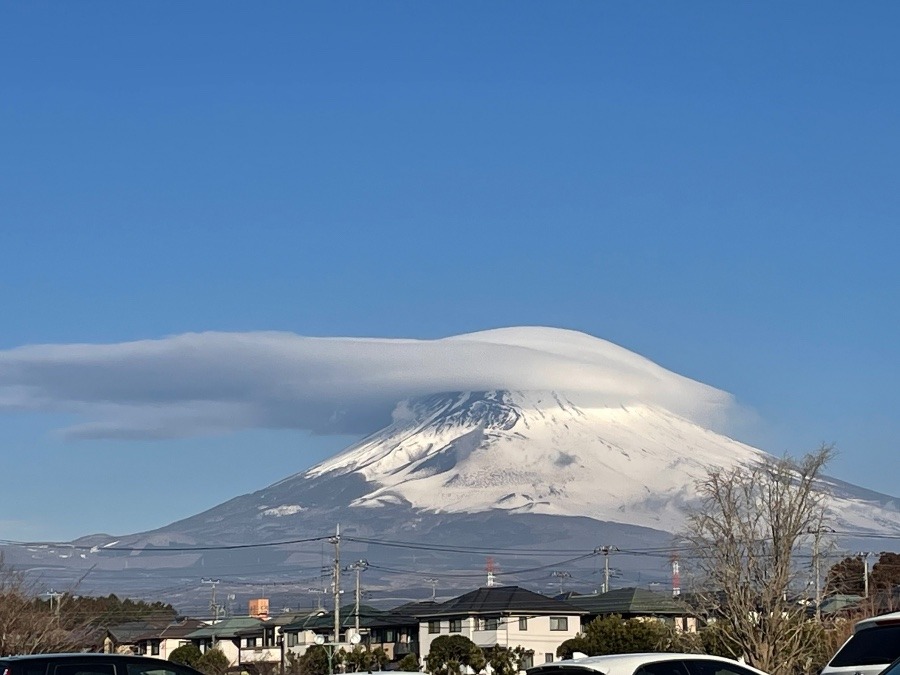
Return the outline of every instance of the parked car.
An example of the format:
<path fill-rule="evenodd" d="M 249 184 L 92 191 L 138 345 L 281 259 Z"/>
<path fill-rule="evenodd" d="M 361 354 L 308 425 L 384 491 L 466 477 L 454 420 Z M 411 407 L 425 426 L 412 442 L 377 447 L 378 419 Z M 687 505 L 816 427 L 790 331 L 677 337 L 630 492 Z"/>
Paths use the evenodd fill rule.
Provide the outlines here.
<path fill-rule="evenodd" d="M 713 656 L 693 654 L 663 653 L 638 653 L 632 654 L 606 655 L 571 659 L 545 663 L 526 670 L 527 675 L 596 675 L 600 673 L 604 675 L 766 675 L 762 671 L 729 659 Z"/>
<path fill-rule="evenodd" d="M 72 653 L 70 654 L 56 654 L 0 657 L 0 675 L 203 675 L 194 669 L 157 658 L 112 654 L 90 653 Z"/>
<path fill-rule="evenodd" d="M 839 649 L 822 671 L 822 675 L 878 675 L 897 659 L 900 658 L 900 611 L 862 620 L 856 623 L 853 634 Z"/>

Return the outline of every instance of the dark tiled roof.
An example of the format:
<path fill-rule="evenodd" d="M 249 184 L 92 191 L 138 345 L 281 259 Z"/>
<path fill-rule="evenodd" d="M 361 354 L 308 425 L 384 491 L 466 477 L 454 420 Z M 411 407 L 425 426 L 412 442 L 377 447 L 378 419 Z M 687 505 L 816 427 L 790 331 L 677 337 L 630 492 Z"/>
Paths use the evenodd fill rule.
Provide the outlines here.
<path fill-rule="evenodd" d="M 502 614 L 561 615 L 578 615 L 588 613 L 570 603 L 561 601 L 515 586 L 504 586 L 502 587 L 484 587 L 437 605 L 432 610 L 419 612 L 418 616 L 424 618 L 446 616 Z"/>
<path fill-rule="evenodd" d="M 135 639 L 139 640 L 160 639 L 173 639 L 184 638 L 190 633 L 206 625 L 206 622 L 196 619 L 190 619 L 186 618 L 179 621 L 174 621 L 166 626 L 148 631 Z"/>
<path fill-rule="evenodd" d="M 412 602 L 394 608 L 392 611 L 396 613 L 415 617 L 433 612 L 431 611 L 441 604 L 433 600 L 426 601 Z"/>
<path fill-rule="evenodd" d="M 120 644 L 130 644 L 147 634 L 161 631 L 170 621 L 169 617 L 165 620 L 153 621 L 131 621 L 112 626 L 107 629 L 110 636 L 113 640 Z"/>
<path fill-rule="evenodd" d="M 591 614 L 601 615 L 618 614 L 624 616 L 634 615 L 651 616 L 681 616 L 693 614 L 691 607 L 685 602 L 679 601 L 668 595 L 652 591 L 636 588 L 623 588 L 600 594 L 584 595 L 574 595 L 568 598 L 567 602 L 581 608 Z"/>
<path fill-rule="evenodd" d="M 367 605 L 360 605 L 359 612 L 359 622 L 361 627 L 371 628 L 380 627 L 403 626 L 408 625 L 413 626 L 418 624 L 418 619 L 412 616 L 394 611 L 383 611 Z M 332 612 L 322 612 L 310 615 L 285 625 L 282 630 L 289 632 L 334 628 L 334 616 Z M 341 607 L 340 618 L 342 627 L 353 627 L 356 621 L 354 604 Z"/>

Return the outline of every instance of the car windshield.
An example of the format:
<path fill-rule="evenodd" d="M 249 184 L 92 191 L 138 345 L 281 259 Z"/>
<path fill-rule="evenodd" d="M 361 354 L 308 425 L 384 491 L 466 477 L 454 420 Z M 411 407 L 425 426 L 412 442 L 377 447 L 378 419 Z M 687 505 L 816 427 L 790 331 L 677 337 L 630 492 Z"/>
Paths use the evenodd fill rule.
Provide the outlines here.
<path fill-rule="evenodd" d="M 900 623 L 895 625 L 879 626 L 857 632 L 834 657 L 829 665 L 833 667 L 848 667 L 886 664 L 891 663 L 900 657 Z"/>
<path fill-rule="evenodd" d="M 597 668 L 578 666 L 549 666 L 534 669 L 534 671 L 528 671 L 529 675 L 606 675 L 604 671 L 598 670 Z"/>

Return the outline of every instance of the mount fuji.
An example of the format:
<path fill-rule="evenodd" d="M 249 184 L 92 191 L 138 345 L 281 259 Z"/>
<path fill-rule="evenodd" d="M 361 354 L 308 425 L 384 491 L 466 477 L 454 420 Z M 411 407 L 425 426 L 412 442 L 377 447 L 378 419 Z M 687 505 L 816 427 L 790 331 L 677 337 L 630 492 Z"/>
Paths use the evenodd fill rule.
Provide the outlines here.
<path fill-rule="evenodd" d="M 274 484 L 157 530 L 122 537 L 90 536 L 80 542 L 92 551 L 68 564 L 90 568 L 95 579 L 111 581 L 124 569 L 183 579 L 220 574 L 244 580 L 308 570 L 310 586 L 326 559 L 321 545 L 196 551 L 183 549 L 224 544 L 250 545 L 289 541 L 328 534 L 339 522 L 348 539 L 346 555 L 365 557 L 372 563 L 373 584 L 387 593 L 401 585 L 392 572 L 404 571 L 407 588 L 411 578 L 445 574 L 471 586 L 491 548 L 512 581 L 544 580 L 560 553 L 583 551 L 613 542 L 620 550 L 655 551 L 660 555 L 633 560 L 626 575 L 643 582 L 666 580 L 666 548 L 685 521 L 685 508 L 696 498 L 695 483 L 711 468 L 729 469 L 761 462 L 770 456 L 711 429 L 733 405 L 729 395 L 670 372 L 622 348 L 583 334 L 551 329 L 506 329 L 445 339 L 455 354 L 460 343 L 485 349 L 511 371 L 539 363 L 541 368 L 509 378 L 520 386 L 425 392 L 395 402 L 390 422 L 337 455 Z M 831 526 L 859 538 L 900 535 L 900 511 L 894 498 L 827 478 Z M 31 553 L 46 562 L 53 549 Z M 407 548 L 384 548 L 389 543 L 406 542 Z"/>

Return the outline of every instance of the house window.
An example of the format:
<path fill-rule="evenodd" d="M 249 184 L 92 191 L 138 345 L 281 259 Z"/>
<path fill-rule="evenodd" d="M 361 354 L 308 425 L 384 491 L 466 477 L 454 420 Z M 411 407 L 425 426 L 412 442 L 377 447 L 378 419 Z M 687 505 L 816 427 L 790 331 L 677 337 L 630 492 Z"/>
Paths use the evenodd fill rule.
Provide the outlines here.
<path fill-rule="evenodd" d="M 550 631 L 568 631 L 568 617 L 558 617 L 550 616 Z"/>
<path fill-rule="evenodd" d="M 255 637 L 248 637 L 245 642 L 245 646 L 249 648 L 250 647 L 256 647 L 257 643 L 257 638 Z"/>
<path fill-rule="evenodd" d="M 534 653 L 530 651 L 522 656 L 520 663 L 520 669 L 525 670 L 532 668 L 534 665 Z"/>
<path fill-rule="evenodd" d="M 462 619 L 451 619 L 449 622 L 449 632 L 454 633 L 458 633 L 462 631 Z"/>
<path fill-rule="evenodd" d="M 518 622 L 518 626 L 520 631 L 527 631 L 528 627 L 528 617 L 519 617 Z"/>
<path fill-rule="evenodd" d="M 428 621 L 428 634 L 436 634 L 440 633 L 440 621 Z"/>
<path fill-rule="evenodd" d="M 287 647 L 292 647 L 297 646 L 298 642 L 298 634 L 290 632 L 286 634 L 286 641 Z"/>
<path fill-rule="evenodd" d="M 485 623 L 484 630 L 490 631 L 494 631 L 498 630 L 499 626 L 499 619 L 495 617 L 485 619 Z"/>
<path fill-rule="evenodd" d="M 155 640 L 150 642 L 151 648 L 151 655 L 156 656 L 160 655 L 160 642 Z"/>
<path fill-rule="evenodd" d="M 396 634 L 394 629 L 386 629 L 384 632 L 384 643 L 391 643 L 395 642 Z"/>
<path fill-rule="evenodd" d="M 545 653 L 545 662 L 548 663 L 553 662 L 554 658 L 554 657 L 553 653 Z"/>

